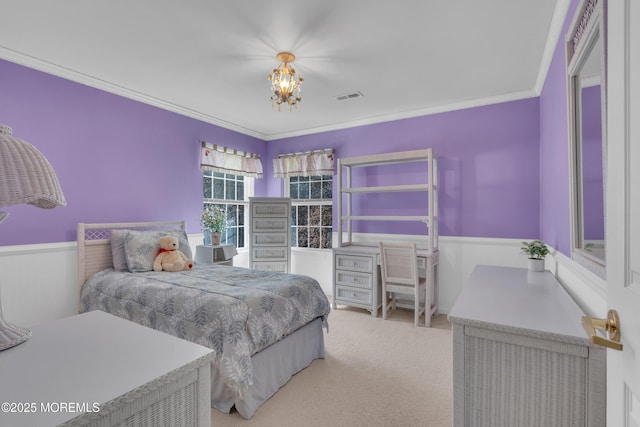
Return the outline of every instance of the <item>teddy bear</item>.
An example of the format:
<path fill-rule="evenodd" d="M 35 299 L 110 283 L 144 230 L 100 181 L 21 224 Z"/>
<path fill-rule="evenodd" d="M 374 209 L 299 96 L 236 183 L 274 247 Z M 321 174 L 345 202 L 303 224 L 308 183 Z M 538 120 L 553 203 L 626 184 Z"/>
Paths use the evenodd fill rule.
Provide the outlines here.
<path fill-rule="evenodd" d="M 193 261 L 189 259 L 178 249 L 179 245 L 179 241 L 177 237 L 171 236 L 164 236 L 159 239 L 160 248 L 157 253 L 153 266 L 154 271 L 167 271 L 174 272 L 186 270 L 191 270 L 193 267 Z"/>

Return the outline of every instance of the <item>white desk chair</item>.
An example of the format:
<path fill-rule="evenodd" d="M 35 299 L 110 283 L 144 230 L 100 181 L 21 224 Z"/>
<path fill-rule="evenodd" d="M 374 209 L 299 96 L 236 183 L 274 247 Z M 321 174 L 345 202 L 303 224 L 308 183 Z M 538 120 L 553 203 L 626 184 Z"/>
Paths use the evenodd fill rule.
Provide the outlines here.
<path fill-rule="evenodd" d="M 401 245 L 397 244 L 386 244 L 380 241 L 379 248 L 381 259 L 382 303 L 382 318 L 386 319 L 389 308 L 395 311 L 397 300 L 396 294 L 400 293 L 414 296 L 415 303 L 414 312 L 414 326 L 418 326 L 419 317 L 425 313 L 425 324 L 427 323 L 426 316 L 431 314 L 429 310 L 425 310 L 425 307 L 430 307 L 429 294 L 429 290 L 427 286 L 427 279 L 419 277 L 417 259 L 416 244 L 410 244 Z M 424 294 L 424 304 L 420 306 L 420 296 Z M 392 298 L 387 302 L 390 293 Z"/>

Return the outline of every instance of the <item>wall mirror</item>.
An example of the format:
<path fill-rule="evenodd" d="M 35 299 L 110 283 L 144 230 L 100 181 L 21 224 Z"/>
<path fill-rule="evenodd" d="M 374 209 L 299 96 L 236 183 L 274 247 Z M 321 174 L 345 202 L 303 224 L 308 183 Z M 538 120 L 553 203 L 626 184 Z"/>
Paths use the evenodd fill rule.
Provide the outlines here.
<path fill-rule="evenodd" d="M 603 14 L 604 0 L 584 0 L 577 10 L 566 38 L 567 63 L 568 113 L 571 186 L 571 226 L 572 258 L 595 273 L 604 278 L 606 264 L 604 190 L 606 140 L 606 122 L 605 35 Z"/>

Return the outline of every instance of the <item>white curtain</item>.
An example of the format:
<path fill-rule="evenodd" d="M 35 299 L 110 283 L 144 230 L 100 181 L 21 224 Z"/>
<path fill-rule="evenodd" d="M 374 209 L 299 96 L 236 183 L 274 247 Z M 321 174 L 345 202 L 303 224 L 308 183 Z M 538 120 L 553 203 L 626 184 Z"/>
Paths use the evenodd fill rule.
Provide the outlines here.
<path fill-rule="evenodd" d="M 201 157 L 201 169 L 250 177 L 259 178 L 263 178 L 263 170 L 261 160 L 257 154 L 249 153 L 209 144 L 202 142 Z"/>
<path fill-rule="evenodd" d="M 294 176 L 307 176 L 332 175 L 334 171 L 334 149 L 327 149 L 323 150 L 301 153 L 286 154 L 277 156 L 273 161 L 274 173 L 274 177 L 279 178 L 286 178 Z"/>

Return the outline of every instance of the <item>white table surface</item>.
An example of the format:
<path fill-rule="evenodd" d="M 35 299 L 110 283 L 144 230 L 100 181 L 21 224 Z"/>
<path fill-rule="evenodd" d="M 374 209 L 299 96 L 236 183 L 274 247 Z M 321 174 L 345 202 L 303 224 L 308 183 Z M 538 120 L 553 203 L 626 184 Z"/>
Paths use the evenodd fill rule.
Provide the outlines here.
<path fill-rule="evenodd" d="M 478 265 L 447 316 L 452 323 L 480 327 L 584 345 L 589 345 L 589 341 L 581 324 L 581 317 L 585 314 L 550 272 L 530 272 L 525 268 L 519 268 Z"/>
<path fill-rule="evenodd" d="M 0 352 L 0 402 L 37 403 L 36 413 L 20 414 L 0 412 L 0 426 L 50 426 L 59 424 L 77 417 L 80 413 L 63 411 L 42 413 L 40 403 L 52 403 L 56 405 L 63 402 L 104 404 L 165 374 L 212 353 L 211 349 L 157 331 L 100 311 L 94 311 L 32 327 L 32 338 L 23 344 Z"/>

